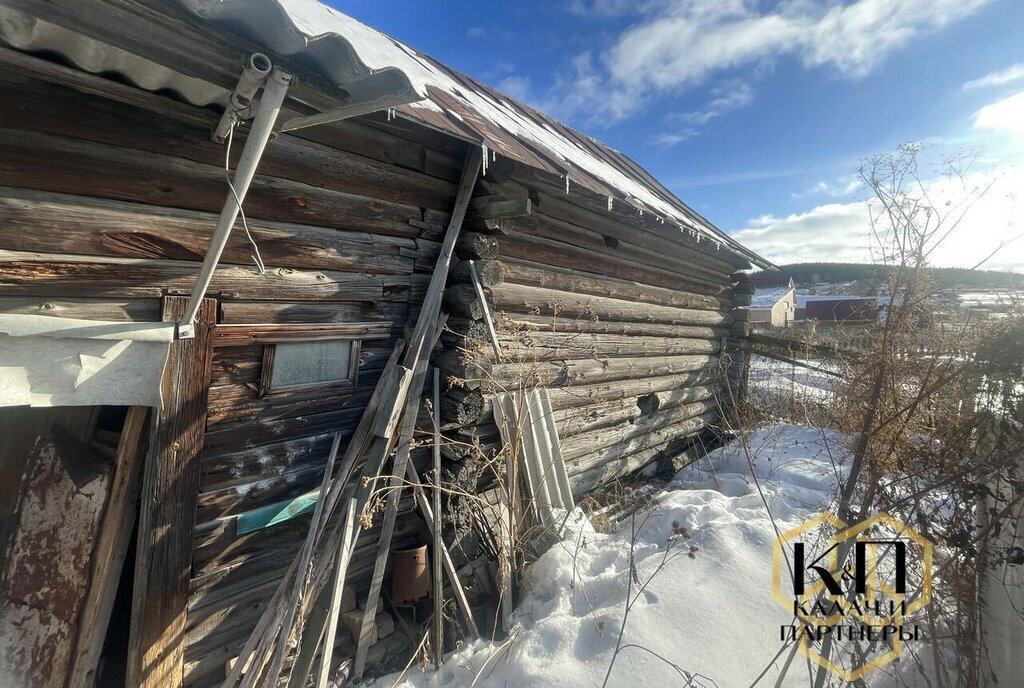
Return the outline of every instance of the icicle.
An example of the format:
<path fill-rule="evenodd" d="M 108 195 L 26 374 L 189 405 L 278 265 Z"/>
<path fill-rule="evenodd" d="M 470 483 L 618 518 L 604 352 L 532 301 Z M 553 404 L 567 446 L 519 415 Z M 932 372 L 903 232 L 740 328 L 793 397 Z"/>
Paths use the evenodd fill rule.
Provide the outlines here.
<path fill-rule="evenodd" d="M 489 152 L 486 144 L 481 144 L 482 150 L 482 175 L 487 175 L 488 159 L 488 154 Z"/>
<path fill-rule="evenodd" d="M 393 120 L 395 116 L 395 113 L 394 108 L 389 107 L 388 109 L 387 107 L 387 121 L 389 122 Z"/>
<path fill-rule="evenodd" d="M 613 197 L 609 195 L 607 198 L 607 208 L 608 212 L 612 212 L 613 208 Z"/>
<path fill-rule="evenodd" d="M 570 191 L 569 181 L 569 177 L 567 173 L 565 175 L 565 191 L 566 195 L 569 195 Z"/>

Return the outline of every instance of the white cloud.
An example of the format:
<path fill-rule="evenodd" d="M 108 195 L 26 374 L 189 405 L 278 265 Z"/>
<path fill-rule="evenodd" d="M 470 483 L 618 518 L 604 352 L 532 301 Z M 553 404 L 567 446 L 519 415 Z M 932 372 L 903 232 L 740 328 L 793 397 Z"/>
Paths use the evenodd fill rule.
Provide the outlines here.
<path fill-rule="evenodd" d="M 1008 132 L 1012 134 L 1024 135 L 1024 90 L 983 107 L 973 115 L 973 126 L 978 129 L 982 129 Z"/>
<path fill-rule="evenodd" d="M 508 75 L 496 84 L 497 90 L 517 100 L 526 102 L 530 100 L 531 79 L 527 76 Z"/>
<path fill-rule="evenodd" d="M 468 29 L 465 35 L 470 38 L 483 38 L 488 37 L 489 33 L 486 28 L 479 26 L 475 26 Z"/>
<path fill-rule="evenodd" d="M 777 264 L 797 262 L 867 262 L 871 260 L 869 203 L 865 201 L 823 204 L 806 211 L 785 216 L 767 215 L 750 220 L 744 228 L 733 233 L 734 238 Z M 962 223 L 931 255 L 931 264 L 944 267 L 972 267 L 998 247 L 1024 232 L 1024 196 L 1017 198 L 1024 188 L 1024 166 L 1009 166 L 992 173 L 976 173 L 965 178 L 963 188 L 959 181 L 937 180 L 927 183 L 926 189 L 933 202 L 944 209 L 946 201 L 958 202 L 968 192 L 992 186 L 967 212 Z M 990 269 L 1009 269 L 1024 271 L 1024 238 L 1006 245 L 982 267 Z"/>
<path fill-rule="evenodd" d="M 610 49 L 599 57 L 600 73 L 588 55 L 589 68 L 575 84 L 580 90 L 559 110 L 591 114 L 591 121 L 626 118 L 643 108 L 651 98 L 668 91 L 691 87 L 721 71 L 762 64 L 787 54 L 797 57 L 807 68 L 827 67 L 846 77 L 864 77 L 893 51 L 926 34 L 968 16 L 992 0 L 857 0 L 847 3 L 817 3 L 806 0 L 783 0 L 769 9 L 755 0 L 677 0 L 641 3 L 633 12 L 639 14 L 639 21 L 621 34 Z M 580 13 L 608 14 L 625 12 L 622 2 L 602 0 L 588 4 L 576 1 L 569 7 Z"/>
<path fill-rule="evenodd" d="M 698 132 L 694 129 L 684 129 L 679 131 L 669 132 L 661 132 L 652 137 L 650 143 L 657 146 L 666 147 L 671 147 L 697 136 Z"/>
<path fill-rule="evenodd" d="M 753 90 L 747 83 L 734 80 L 715 87 L 711 93 L 712 99 L 703 110 L 686 113 L 676 116 L 678 120 L 685 123 L 703 125 L 716 118 L 733 111 L 745 107 L 753 101 Z"/>
<path fill-rule="evenodd" d="M 713 88 L 710 93 L 711 99 L 704 109 L 689 112 L 673 114 L 666 117 L 664 122 L 675 127 L 671 130 L 661 132 L 654 136 L 651 142 L 661 146 L 674 146 L 697 135 L 697 126 L 705 125 L 712 120 L 735 110 L 745 107 L 753 101 L 753 90 L 747 83 L 737 80 L 731 80 Z"/>
<path fill-rule="evenodd" d="M 1017 63 L 1005 69 L 989 73 L 977 79 L 966 82 L 962 88 L 966 91 L 984 88 L 1000 86 L 1020 80 L 1024 80 L 1024 63 Z"/>
<path fill-rule="evenodd" d="M 805 190 L 801 192 L 795 192 L 791 194 L 791 198 L 800 198 L 812 196 L 826 196 L 834 198 L 848 197 L 863 188 L 863 184 L 859 178 L 855 176 L 848 176 L 831 181 L 820 181 Z"/>

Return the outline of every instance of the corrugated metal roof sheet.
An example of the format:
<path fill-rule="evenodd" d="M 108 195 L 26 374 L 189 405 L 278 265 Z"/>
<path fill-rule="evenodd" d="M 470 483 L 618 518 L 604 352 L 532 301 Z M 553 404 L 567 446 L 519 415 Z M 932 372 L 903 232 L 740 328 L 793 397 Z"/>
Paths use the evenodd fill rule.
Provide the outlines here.
<path fill-rule="evenodd" d="M 221 24 L 275 53 L 312 63 L 318 71 L 345 88 L 345 82 L 385 70 L 399 70 L 422 100 L 397 108 L 400 115 L 473 142 L 530 166 L 567 177 L 567 185 L 575 184 L 625 203 L 729 247 L 759 265 L 770 265 L 697 214 L 626 156 L 438 62 L 428 56 L 315 0 L 176 0 L 196 15 Z"/>

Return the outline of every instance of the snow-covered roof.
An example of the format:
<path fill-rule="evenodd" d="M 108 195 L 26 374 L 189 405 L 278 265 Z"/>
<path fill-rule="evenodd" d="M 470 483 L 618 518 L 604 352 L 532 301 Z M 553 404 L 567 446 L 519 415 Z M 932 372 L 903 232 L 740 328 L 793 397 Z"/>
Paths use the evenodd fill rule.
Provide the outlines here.
<path fill-rule="evenodd" d="M 784 298 L 793 289 L 790 287 L 777 287 L 773 288 L 762 289 L 758 288 L 753 295 L 750 308 L 770 308 Z"/>
<path fill-rule="evenodd" d="M 772 267 L 767 261 L 751 252 L 683 203 L 641 167 L 621 153 L 438 62 L 428 56 L 315 0 L 176 0 L 196 15 L 239 31 L 276 54 L 301 58 L 342 87 L 381 71 L 400 72 L 408 82 L 412 97 L 420 100 L 394 108 L 396 114 L 483 146 L 488 156 L 499 154 L 534 168 L 565 178 L 566 193 L 579 186 L 606 197 L 609 209 L 618 203 L 627 205 L 704 240 L 708 240 L 760 266 Z"/>
<path fill-rule="evenodd" d="M 808 302 L 821 301 L 832 301 L 836 302 L 847 301 L 877 301 L 877 297 L 870 297 L 850 295 L 806 295 L 796 294 L 796 308 L 805 308 Z"/>

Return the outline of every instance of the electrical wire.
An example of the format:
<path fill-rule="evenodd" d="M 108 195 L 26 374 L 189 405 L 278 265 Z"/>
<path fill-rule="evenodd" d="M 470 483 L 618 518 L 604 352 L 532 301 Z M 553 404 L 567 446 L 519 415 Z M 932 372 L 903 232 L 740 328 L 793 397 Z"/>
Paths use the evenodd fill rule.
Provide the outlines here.
<path fill-rule="evenodd" d="M 241 200 L 232 182 L 230 166 L 230 158 L 233 139 L 233 132 L 238 123 L 235 119 L 231 124 L 228 133 L 225 160 L 225 178 L 229 188 L 236 202 L 245 233 L 254 252 L 250 255 L 261 275 L 266 274 L 266 268 L 259 251 L 259 249 L 249 229 Z"/>

